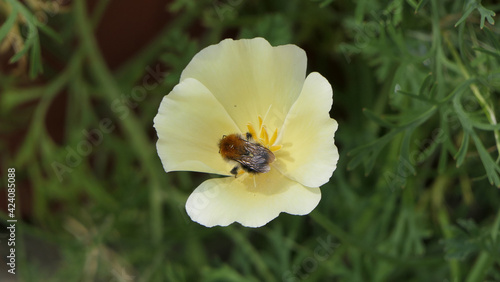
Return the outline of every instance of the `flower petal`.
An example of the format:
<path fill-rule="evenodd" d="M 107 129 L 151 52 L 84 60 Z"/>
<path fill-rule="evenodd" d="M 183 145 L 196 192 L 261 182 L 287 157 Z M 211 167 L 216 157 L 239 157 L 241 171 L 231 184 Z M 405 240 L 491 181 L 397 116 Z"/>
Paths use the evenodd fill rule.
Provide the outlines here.
<path fill-rule="evenodd" d="M 275 169 L 270 172 L 253 176 L 246 174 L 237 179 L 232 177 L 211 179 L 204 182 L 191 194 L 186 203 L 186 210 L 192 220 L 208 227 L 217 225 L 226 226 L 234 222 L 238 222 L 247 227 L 261 227 L 278 216 L 280 212 L 298 215 L 304 215 L 310 213 L 317 205 L 321 197 L 320 188 L 308 188 L 285 177 Z"/>
<path fill-rule="evenodd" d="M 185 170 L 230 175 L 231 165 L 224 161 L 220 155 L 217 141 L 229 132 L 240 132 L 233 121 L 221 105 L 208 89 L 195 79 L 187 79 L 175 86 L 171 93 L 163 98 L 157 115 L 154 119 L 154 125 L 158 135 L 157 150 L 166 172 Z"/>
<path fill-rule="evenodd" d="M 337 148 L 334 144 L 334 136 L 338 126 L 337 122 L 328 115 L 332 105 L 332 88 L 328 81 L 318 73 L 310 73 L 306 79 L 301 94 L 289 112 L 282 130 L 282 134 L 278 139 L 283 146 L 281 150 L 276 152 L 276 160 L 273 166 L 291 179 L 299 182 L 308 187 L 318 187 L 326 183 L 332 175 L 337 163 L 339 156 Z"/>
<path fill-rule="evenodd" d="M 265 122 L 270 131 L 281 127 L 290 108 L 298 97 L 305 79 L 307 58 L 305 52 L 295 45 L 285 45 L 273 47 L 263 38 L 235 40 L 227 39 L 222 41 L 218 44 L 209 46 L 198 53 L 191 61 L 181 75 L 181 81 L 187 78 L 195 78 L 207 87 L 220 102 L 239 127 L 242 132 L 246 132 L 246 126 L 249 121 L 258 124 L 257 116 L 265 117 Z"/>

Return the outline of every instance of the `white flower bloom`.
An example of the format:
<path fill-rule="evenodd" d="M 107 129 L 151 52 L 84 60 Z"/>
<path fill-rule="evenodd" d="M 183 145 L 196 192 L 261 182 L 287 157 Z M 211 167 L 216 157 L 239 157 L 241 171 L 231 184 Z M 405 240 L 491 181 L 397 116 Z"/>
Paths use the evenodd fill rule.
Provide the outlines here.
<path fill-rule="evenodd" d="M 187 201 L 186 210 L 192 220 L 208 227 L 217 225 L 226 226 L 234 222 L 250 227 L 261 227 L 283 212 L 296 215 L 306 215 L 316 207 L 321 197 L 320 186 L 329 181 L 339 157 L 334 141 L 334 135 L 338 125 L 329 115 L 332 104 L 332 89 L 328 81 L 318 73 L 311 73 L 306 77 L 306 56 L 304 51 L 295 45 L 272 46 L 263 38 L 236 40 L 226 39 L 199 52 L 183 71 L 179 84 L 163 99 L 154 123 L 158 135 L 157 150 L 166 172 L 175 171 L 193 171 L 219 174 L 229 176 L 207 180 L 194 190 Z M 224 135 L 240 134 L 244 139 L 248 131 L 252 134 L 251 142 L 267 148 L 276 156 L 270 164 L 270 171 L 263 173 L 250 173 L 240 168 L 236 178 L 230 173 L 238 162 L 227 162 L 220 153 L 219 142 Z"/>

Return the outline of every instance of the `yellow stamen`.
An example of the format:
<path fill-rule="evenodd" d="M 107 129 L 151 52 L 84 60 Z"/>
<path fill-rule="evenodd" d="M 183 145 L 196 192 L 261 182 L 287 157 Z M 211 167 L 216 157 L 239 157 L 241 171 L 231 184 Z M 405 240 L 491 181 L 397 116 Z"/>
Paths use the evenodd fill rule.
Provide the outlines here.
<path fill-rule="evenodd" d="M 238 173 L 236 177 L 238 177 L 244 174 L 246 172 L 242 169 L 240 169 L 239 168 Z"/>
<path fill-rule="evenodd" d="M 257 130 L 256 129 L 251 123 L 248 123 L 247 126 L 248 131 L 252 136 L 253 139 L 257 142 L 261 144 L 266 147 L 273 152 L 280 150 L 282 147 L 282 145 L 275 145 L 278 135 L 278 129 L 276 128 L 271 136 L 269 136 L 269 135 L 266 128 L 263 124 L 263 120 L 260 115 L 259 117 L 258 115 L 259 125 L 259 126 Z"/>
<path fill-rule="evenodd" d="M 267 131 L 265 127 L 263 127 L 260 134 L 260 139 L 265 145 L 269 145 L 269 137 L 267 133 Z"/>
<path fill-rule="evenodd" d="M 273 152 L 280 150 L 282 147 L 282 145 L 273 145 L 268 148 Z"/>
<path fill-rule="evenodd" d="M 253 136 L 251 137 L 255 140 L 257 140 L 257 134 L 252 124 L 250 123 L 248 123 L 247 126 L 248 132 Z"/>
<path fill-rule="evenodd" d="M 269 144 L 272 145 L 274 144 L 277 138 L 278 133 L 278 129 L 276 128 L 270 140 L 269 139 Z"/>
<path fill-rule="evenodd" d="M 247 128 L 248 130 L 246 134 L 242 134 L 241 138 L 250 138 L 249 133 L 253 140 L 248 140 L 248 142 L 255 142 L 265 147 L 274 153 L 282 148 L 282 145 L 276 143 L 278 136 L 278 129 L 276 128 L 270 136 L 267 130 L 266 125 L 264 125 L 264 121 L 261 116 L 258 116 L 259 126 L 257 129 L 251 122 L 247 123 Z M 256 182 L 256 178 L 254 174 L 250 173 L 246 173 L 244 167 L 239 166 L 235 177 L 242 181 L 248 177 L 252 177 L 254 182 L 254 186 L 257 186 Z M 273 156 L 273 162 L 276 156 Z M 250 155 L 252 158 L 253 156 L 251 153 Z M 270 161 L 269 163 L 266 165 L 270 165 Z"/>

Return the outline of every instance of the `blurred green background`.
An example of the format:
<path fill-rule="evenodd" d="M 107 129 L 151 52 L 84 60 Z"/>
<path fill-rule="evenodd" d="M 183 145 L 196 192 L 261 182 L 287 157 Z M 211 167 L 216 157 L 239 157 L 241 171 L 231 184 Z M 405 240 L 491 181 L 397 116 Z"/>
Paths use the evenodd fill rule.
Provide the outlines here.
<path fill-rule="evenodd" d="M 1 0 L 0 5 L 0 139 L 2 176 L 0 249 L 2 254 L 0 281 L 500 281 L 500 176 L 499 157 L 500 31 L 494 21 L 500 5 L 492 1 L 395 0 L 391 1 L 285 0 L 274 1 L 224 0 L 133 1 Z M 283 214 L 260 229 L 253 229 L 234 224 L 228 227 L 206 228 L 189 220 L 183 207 L 188 196 L 209 175 L 187 172 L 165 173 L 155 150 L 156 135 L 152 122 L 162 98 L 177 84 L 181 72 L 196 52 L 225 38 L 249 38 L 262 36 L 274 45 L 293 43 L 307 51 L 309 72 L 318 70 L 334 87 L 334 105 L 330 115 L 340 123 L 336 138 L 341 161 L 330 182 L 322 186 L 322 200 L 312 214 L 300 217 Z M 16 169 L 16 276 L 7 273 L 8 167 Z"/>

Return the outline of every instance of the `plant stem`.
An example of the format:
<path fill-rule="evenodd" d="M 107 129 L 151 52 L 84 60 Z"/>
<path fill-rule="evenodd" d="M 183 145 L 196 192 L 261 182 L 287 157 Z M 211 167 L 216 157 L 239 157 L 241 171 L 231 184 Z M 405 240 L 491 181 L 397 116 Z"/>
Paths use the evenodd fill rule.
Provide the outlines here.
<path fill-rule="evenodd" d="M 127 137 L 131 141 L 133 148 L 137 153 L 140 162 L 150 181 L 150 199 L 151 225 L 152 239 L 155 244 L 160 244 L 163 232 L 161 215 L 162 211 L 161 203 L 162 203 L 161 195 L 160 178 L 156 171 L 152 156 L 154 152 L 151 148 L 154 147 L 147 139 L 142 127 L 137 118 L 131 112 L 127 117 L 119 120 L 120 124 L 124 131 Z M 74 5 L 75 19 L 80 39 L 80 43 L 86 52 L 87 56 L 90 61 L 90 66 L 95 77 L 102 86 L 107 99 L 110 105 L 114 101 L 120 101 L 120 90 L 113 77 L 106 65 L 104 59 L 99 51 L 96 40 L 93 34 L 87 14 L 85 4 L 83 0 L 77 0 Z"/>
<path fill-rule="evenodd" d="M 470 87 L 474 95 L 479 102 L 488 120 L 492 125 L 496 125 L 497 123 L 496 117 L 493 109 L 487 102 L 485 98 L 484 98 L 476 84 L 472 83 Z M 448 34 L 444 34 L 444 38 L 446 42 L 453 57 L 457 63 L 462 74 L 467 81 L 471 76 L 463 64 L 461 59 L 458 53 L 455 49 L 450 39 Z M 498 130 L 494 130 L 495 141 L 498 153 L 500 154 L 500 133 Z"/>
<path fill-rule="evenodd" d="M 418 264 L 433 263 L 434 259 L 407 258 L 403 259 L 387 254 L 381 253 L 373 248 L 359 244 L 352 235 L 350 235 L 344 231 L 338 226 L 336 225 L 323 215 L 317 211 L 310 213 L 310 216 L 314 221 L 320 225 L 331 234 L 344 244 L 348 245 L 359 250 L 364 253 L 368 254 L 377 259 L 382 259 L 394 264 Z M 442 260 L 442 258 L 438 258 L 438 260 Z"/>
<path fill-rule="evenodd" d="M 244 251 L 248 256 L 249 260 L 251 260 L 264 279 L 264 281 L 276 281 L 276 280 L 270 271 L 268 267 L 263 261 L 259 253 L 246 238 L 242 235 L 240 231 L 235 229 L 231 230 L 227 230 L 226 234 L 232 238 L 236 245 Z"/>

